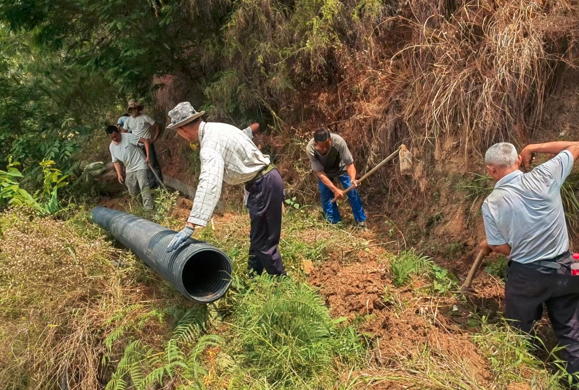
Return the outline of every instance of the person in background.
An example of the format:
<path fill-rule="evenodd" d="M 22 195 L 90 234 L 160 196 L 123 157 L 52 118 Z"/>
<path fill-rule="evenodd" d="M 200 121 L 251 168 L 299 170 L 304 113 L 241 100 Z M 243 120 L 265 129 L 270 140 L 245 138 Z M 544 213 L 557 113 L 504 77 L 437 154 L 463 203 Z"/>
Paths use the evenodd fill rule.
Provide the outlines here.
<path fill-rule="evenodd" d="M 489 148 L 485 155 L 485 163 L 489 174 L 496 182 L 494 190 L 483 202 L 482 209 L 486 238 L 479 246 L 487 254 L 493 251 L 508 257 L 509 264 L 505 286 L 505 298 L 506 316 L 512 325 L 527 333 L 531 332 L 534 324 L 542 318 L 544 303 L 547 308 L 553 329 L 562 349 L 562 357 L 568 362 L 567 371 L 572 374 L 579 372 L 579 276 L 573 276 L 570 268 L 574 261 L 569 249 L 569 240 L 561 194 L 561 188 L 579 156 L 579 142 L 561 142 L 527 145 L 519 155 L 511 143 L 498 143 Z M 548 153 L 557 155 L 526 174 L 519 170 L 521 163 L 528 169 L 534 153 Z M 574 375 L 576 383 L 578 377 Z"/>
<path fill-rule="evenodd" d="M 162 180 L 162 174 L 161 167 L 157 158 L 154 144 L 160 135 L 162 130 L 162 126 L 154 121 L 150 116 L 142 114 L 143 106 L 133 99 L 129 101 L 127 110 L 130 115 L 125 121 L 123 127 L 127 131 L 134 134 L 140 138 L 141 142 L 139 146 L 146 156 L 147 162 L 154 171 L 160 180 Z M 155 175 L 149 168 L 148 178 L 150 188 L 156 188 L 162 184 L 157 182 Z"/>
<path fill-rule="evenodd" d="M 336 202 L 331 204 L 333 197 L 340 199 L 344 197 L 344 191 L 335 186 L 335 180 L 339 181 L 345 190 L 352 185 L 357 186 L 356 177 L 356 170 L 352 156 L 344 139 L 335 133 L 330 133 L 328 129 L 321 128 L 315 131 L 314 136 L 307 145 L 306 151 L 310 160 L 311 166 L 318 179 L 319 188 L 321 196 L 322 207 L 326 218 L 332 224 L 338 223 L 341 219 Z M 347 194 L 353 213 L 355 221 L 358 227 L 365 229 L 367 217 L 363 209 L 361 200 L 357 190 L 354 189 Z"/>
<path fill-rule="evenodd" d="M 153 210 L 154 204 L 147 178 L 148 167 L 145 158 L 138 146 L 140 138 L 132 133 L 121 133 L 116 126 L 108 126 L 105 131 L 111 140 L 109 148 L 112 159 L 119 183 L 126 184 L 131 196 L 135 197 L 141 194 L 144 208 L 148 210 Z M 120 162 L 126 167 L 126 179 L 123 179 Z"/>
<path fill-rule="evenodd" d="M 260 128 L 260 127 L 259 123 L 253 123 L 242 131 L 248 135 L 249 138 L 253 140 L 254 136 L 259 132 Z"/>
<path fill-rule="evenodd" d="M 261 274 L 264 270 L 273 275 L 286 275 L 278 245 L 280 240 L 283 196 L 283 181 L 277 169 L 271 164 L 268 156 L 263 155 L 245 133 L 236 127 L 223 123 L 205 122 L 201 119 L 204 112 L 197 112 L 189 102 L 182 102 L 169 112 L 171 122 L 167 129 L 175 129 L 180 136 L 190 142 L 199 142 L 200 147 L 201 172 L 191 213 L 184 228 L 176 234 L 168 246 L 167 253 L 177 249 L 194 233 L 195 226 L 205 226 L 211 218 L 221 194 L 223 182 L 233 185 L 244 183 L 249 193 L 248 205 L 251 224 L 248 269 L 250 274 Z"/>
<path fill-rule="evenodd" d="M 129 113 L 124 113 L 117 121 L 117 126 L 120 132 L 127 132 L 125 128 L 124 129 L 124 125 L 126 121 L 130 116 Z"/>

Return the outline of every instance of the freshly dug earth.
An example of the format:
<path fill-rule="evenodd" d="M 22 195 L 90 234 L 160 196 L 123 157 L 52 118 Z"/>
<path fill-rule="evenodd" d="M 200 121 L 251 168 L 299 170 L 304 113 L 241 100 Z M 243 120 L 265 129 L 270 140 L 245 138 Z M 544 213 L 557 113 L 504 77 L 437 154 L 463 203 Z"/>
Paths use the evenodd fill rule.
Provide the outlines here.
<path fill-rule="evenodd" d="M 466 311 L 456 309 L 462 305 L 453 298 L 435 297 L 417 293 L 422 286 L 419 280 L 411 288 L 397 289 L 392 286 L 387 262 L 372 261 L 343 265 L 336 261 L 331 261 L 326 263 L 312 274 L 309 281 L 320 289 L 321 294 L 325 297 L 333 316 L 344 316 L 353 321 L 362 321 L 359 329 L 372 338 L 374 359 L 377 365 L 386 369 L 403 369 L 428 349 L 431 355 L 442 357 L 447 361 L 449 368 L 462 370 L 460 375 L 483 387 L 490 379 L 490 368 L 489 364 L 472 340 L 466 328 Z M 382 382 L 379 388 L 388 388 L 392 383 Z M 453 306 L 458 312 L 456 316 L 451 315 Z"/>

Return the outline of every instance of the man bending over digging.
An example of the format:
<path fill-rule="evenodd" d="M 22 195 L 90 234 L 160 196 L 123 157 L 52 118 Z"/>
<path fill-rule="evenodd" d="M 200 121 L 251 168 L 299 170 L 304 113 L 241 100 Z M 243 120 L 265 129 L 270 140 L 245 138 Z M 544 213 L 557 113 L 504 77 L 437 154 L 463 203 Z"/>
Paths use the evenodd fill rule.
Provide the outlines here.
<path fill-rule="evenodd" d="M 336 186 L 336 178 L 345 190 L 352 185 L 357 186 L 356 177 L 356 170 L 352 156 L 344 139 L 340 136 L 330 132 L 326 128 L 322 128 L 315 131 L 314 136 L 307 145 L 307 152 L 312 168 L 318 179 L 319 188 L 321 196 L 322 207 L 326 218 L 330 223 L 334 224 L 338 223 L 341 219 L 338 209 L 337 203 L 330 203 L 334 197 L 340 199 L 344 197 L 344 191 L 340 189 Z M 356 224 L 360 227 L 366 229 L 366 217 L 358 191 L 354 189 L 347 194 L 353 213 Z"/>
<path fill-rule="evenodd" d="M 486 253 L 493 251 L 508 256 L 509 260 L 505 291 L 506 317 L 518 328 L 530 334 L 535 322 L 541 319 L 545 302 L 554 331 L 562 348 L 562 357 L 568 362 L 567 369 L 569 373 L 579 372 L 579 276 L 572 276 L 570 267 L 574 261 L 569 251 L 569 241 L 560 189 L 572 169 L 574 161 L 579 157 L 579 142 L 551 142 L 526 146 L 519 155 L 511 143 L 494 144 L 485 154 L 485 162 L 489 174 L 496 182 L 494 190 L 483 202 L 482 211 L 487 239 L 479 244 Z M 534 152 L 556 154 L 554 158 L 526 173 L 519 170 L 521 163 L 528 169 Z"/>

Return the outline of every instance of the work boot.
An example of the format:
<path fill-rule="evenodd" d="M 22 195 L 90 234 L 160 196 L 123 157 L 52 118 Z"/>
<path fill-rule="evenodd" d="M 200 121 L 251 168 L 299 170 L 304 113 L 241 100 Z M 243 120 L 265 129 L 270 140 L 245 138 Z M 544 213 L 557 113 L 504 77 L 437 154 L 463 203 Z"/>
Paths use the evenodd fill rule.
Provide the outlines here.
<path fill-rule="evenodd" d="M 364 230 L 364 231 L 368 230 L 368 229 L 367 225 L 365 221 L 361 221 L 363 222 L 358 222 L 357 224 L 357 228 L 361 229 L 359 230 Z"/>

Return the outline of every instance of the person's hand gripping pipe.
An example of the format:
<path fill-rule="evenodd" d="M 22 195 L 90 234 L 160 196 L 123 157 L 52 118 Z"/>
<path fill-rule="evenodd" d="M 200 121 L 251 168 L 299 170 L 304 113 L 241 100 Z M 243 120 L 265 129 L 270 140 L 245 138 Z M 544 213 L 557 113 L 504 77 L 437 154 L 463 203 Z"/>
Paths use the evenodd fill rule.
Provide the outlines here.
<path fill-rule="evenodd" d="M 189 226 L 185 226 L 181 231 L 177 233 L 169 244 L 166 250 L 167 254 L 177 249 L 183 245 L 186 241 L 192 235 L 194 231 L 194 227 Z"/>

